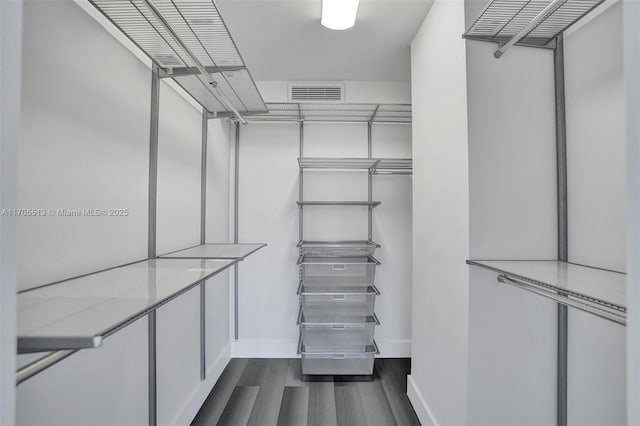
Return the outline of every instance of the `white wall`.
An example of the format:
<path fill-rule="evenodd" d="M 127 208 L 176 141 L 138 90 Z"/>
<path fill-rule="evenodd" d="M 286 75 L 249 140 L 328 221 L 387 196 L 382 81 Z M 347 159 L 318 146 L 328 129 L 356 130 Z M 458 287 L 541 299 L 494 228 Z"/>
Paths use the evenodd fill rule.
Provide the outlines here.
<path fill-rule="evenodd" d="M 22 27 L 22 2 L 1 2 L 0 7 L 0 99 L 0 209 L 16 207 L 17 190 L 15 177 L 17 172 L 18 146 L 20 127 L 20 106 Z M 0 221 L 0 307 L 0 424 L 15 424 L 15 388 L 14 383 L 16 359 L 15 351 L 16 331 L 16 256 L 15 252 L 16 238 L 16 228 L 15 219 L 10 216 L 1 216 Z"/>
<path fill-rule="evenodd" d="M 298 332 L 296 321 L 299 305 L 296 293 L 298 274 L 296 263 L 298 256 L 298 188 L 299 125 L 295 123 L 251 123 L 240 128 L 240 241 L 265 241 L 269 246 L 241 265 L 239 275 L 240 284 L 239 341 L 233 344 L 235 356 L 295 357 Z M 383 324 L 376 332 L 376 340 L 381 348 L 382 356 L 409 356 L 410 323 L 408 315 L 398 315 L 410 301 L 410 268 L 409 245 L 411 201 L 410 177 L 389 177 L 375 176 L 373 184 L 375 197 L 384 203 L 374 210 L 374 240 L 386 248 L 388 255 L 378 256 L 382 263 L 376 282 L 383 294 L 376 302 L 376 310 Z M 304 156 L 367 157 L 367 124 L 306 123 L 304 127 Z M 304 218 L 304 239 L 367 239 L 367 209 L 362 207 L 307 207 Z M 367 174 L 362 172 L 306 171 L 304 179 L 305 200 L 367 200 Z M 408 126 L 393 125 L 389 126 L 373 125 L 373 149 L 376 154 L 398 157 L 411 156 L 411 143 Z"/>
<path fill-rule="evenodd" d="M 409 380 L 409 396 L 422 424 L 467 425 L 467 363 L 468 269 L 464 263 L 469 253 L 469 199 L 468 186 L 465 45 L 460 36 L 464 30 L 464 5 L 462 1 L 436 0 L 411 45 L 412 73 L 414 186 L 413 191 L 413 269 L 412 302 L 412 371 Z"/>
<path fill-rule="evenodd" d="M 150 77 L 149 69 L 121 46 L 81 9 L 72 2 L 25 1 L 24 66 L 22 101 L 22 135 L 19 150 L 18 205 L 25 208 L 59 209 L 93 208 L 128 208 L 130 213 L 128 217 L 36 217 L 19 219 L 17 242 L 19 288 L 23 289 L 124 263 L 146 258 L 147 236 L 148 149 L 149 133 Z M 47 63 L 47 78 L 43 78 L 42 66 Z M 114 78 L 114 66 L 117 62 L 118 77 Z"/>
<path fill-rule="evenodd" d="M 242 263 L 239 269 L 239 342 L 234 344 L 234 356 L 294 357 L 296 353 L 298 299 L 296 293 L 298 272 L 295 263 L 298 256 L 298 223 L 297 219 L 298 209 L 295 202 L 298 197 L 298 167 L 296 159 L 298 154 L 299 128 L 297 124 L 264 124 L 253 123 L 240 127 L 239 242 L 258 241 L 268 243 L 268 247 L 254 254 L 250 260 Z"/>
<path fill-rule="evenodd" d="M 572 262 L 621 271 L 625 271 L 625 200 L 626 195 L 625 170 L 624 107 L 622 1 L 618 2 L 565 37 L 565 65 L 567 129 L 569 242 L 569 257 Z"/>
<path fill-rule="evenodd" d="M 409 83 L 389 82 L 351 81 L 346 81 L 344 95 L 346 103 L 410 103 L 411 87 Z M 264 99 L 268 102 L 289 102 L 288 97 L 288 81 L 260 81 L 256 83 Z"/>
<path fill-rule="evenodd" d="M 383 263 L 376 269 L 376 285 L 382 294 L 376 301 L 376 313 L 382 323 L 376 329 L 376 340 L 381 348 L 382 354 L 388 356 L 409 356 L 411 352 L 411 309 L 407 309 L 412 297 L 412 196 L 413 180 L 412 176 L 394 175 L 378 175 L 373 177 L 373 199 L 383 203 L 374 210 L 373 219 L 373 239 L 381 245 L 374 256 Z M 412 150 L 411 137 L 412 127 L 407 125 L 372 124 L 372 157 L 412 158 Z"/>
<path fill-rule="evenodd" d="M 493 57 L 496 44 L 467 41 L 468 120 L 469 124 L 470 255 L 474 259 L 557 259 L 555 131 L 553 53 L 547 50 L 515 47 L 498 60 Z M 470 267 L 470 280 L 468 424 L 552 424 L 555 418 L 556 360 L 556 306 L 534 295 L 523 293 L 497 283 L 497 274 Z M 468 23 L 475 19 L 479 2 L 467 1 L 466 8 Z"/>
<path fill-rule="evenodd" d="M 25 2 L 24 23 L 22 135 L 19 154 L 18 205 L 39 208 L 129 208 L 129 217 L 57 217 L 23 218 L 18 223 L 18 281 L 22 289 L 111 266 L 146 258 L 150 79 L 150 70 L 114 40 L 103 28 L 73 2 Z M 79 352 L 19 386 L 17 390 L 17 424 L 124 423 L 143 423 L 147 421 L 147 374 L 146 367 L 147 351 L 146 320 L 142 319 L 110 338 L 101 349 Z M 42 78 L 42 63 L 47 63 L 47 79 Z M 63 383 L 66 392 L 51 392 Z M 119 78 L 113 76 L 114 64 L 118 64 Z"/>
<path fill-rule="evenodd" d="M 147 321 L 144 317 L 110 337 L 101 348 L 97 349 L 80 351 L 56 365 L 40 373 L 17 387 L 17 425 L 68 425 L 72 424 L 95 425 L 148 425 L 148 380 Z"/>
<path fill-rule="evenodd" d="M 206 242 L 229 242 L 230 215 L 229 211 L 230 189 L 230 176 L 231 170 L 230 159 L 231 151 L 230 147 L 232 131 L 230 122 L 226 120 L 214 119 L 208 121 L 207 175 L 206 208 Z"/>
<path fill-rule="evenodd" d="M 201 173 L 202 127 L 202 114 L 163 82 L 160 87 L 160 102 L 158 140 L 157 225 L 157 253 L 161 254 L 200 244 Z"/>
<path fill-rule="evenodd" d="M 94 19 L 76 2 L 29 1 L 25 5 L 23 117 L 23 137 L 20 144 L 18 200 L 21 206 L 49 208 L 128 208 L 131 214 L 124 218 L 62 217 L 26 218 L 19 223 L 19 285 L 24 288 L 147 257 L 148 173 L 151 70 L 129 48 L 120 43 L 102 19 Z M 143 318 L 107 339 L 102 348 L 81 351 L 18 386 L 17 424 L 145 424 L 148 420 L 147 320 Z M 189 424 L 229 360 L 229 309 L 228 274 L 224 273 L 207 282 L 207 380 L 200 381 L 199 291 L 193 290 L 158 310 L 158 419 L 160 424 Z M 162 253 L 200 243 L 201 111 L 164 81 L 160 89 L 159 161 L 158 170 L 158 251 Z M 228 230 L 228 141 L 222 121 L 211 121 L 209 183 L 212 191 L 225 190 L 215 196 L 216 208 L 208 218 L 214 235 Z M 42 79 L 42 64 L 47 63 L 47 79 Z"/>
<path fill-rule="evenodd" d="M 569 239 L 569 260 L 576 263 L 617 270 L 625 272 L 626 254 L 625 233 L 626 185 L 625 131 L 624 127 L 623 28 L 622 2 L 617 3 L 565 35 L 565 63 L 567 134 Z M 576 425 L 626 425 L 625 386 L 625 328 L 572 309 L 569 316 L 569 356 L 568 421 Z"/>
<path fill-rule="evenodd" d="M 640 74 L 640 3 L 632 1 L 625 1 L 623 5 L 624 9 L 624 60 L 626 131 L 627 187 L 627 267 L 628 271 L 627 302 L 628 312 L 627 335 L 627 422 L 632 425 L 640 424 L 640 404 L 636 403 L 640 397 L 640 314 L 640 263 L 638 257 L 640 250 L 640 122 L 636 118 L 640 113 L 640 82 L 638 78 Z"/>

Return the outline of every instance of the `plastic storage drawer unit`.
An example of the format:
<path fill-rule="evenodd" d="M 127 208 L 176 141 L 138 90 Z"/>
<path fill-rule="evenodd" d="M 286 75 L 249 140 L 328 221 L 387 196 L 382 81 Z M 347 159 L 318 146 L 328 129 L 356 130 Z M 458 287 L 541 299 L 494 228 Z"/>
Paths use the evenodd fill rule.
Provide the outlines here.
<path fill-rule="evenodd" d="M 308 349 L 317 349 L 329 347 L 338 347 L 350 350 L 365 350 L 365 347 L 373 344 L 374 334 L 374 327 L 380 323 L 375 316 L 350 316 L 328 315 L 305 315 L 301 310 L 299 316 L 299 321 L 302 339 L 302 344 Z"/>
<path fill-rule="evenodd" d="M 373 373 L 374 361 L 375 355 L 379 352 L 374 341 L 373 345 L 369 345 L 358 351 L 345 351 L 337 350 L 333 353 L 331 348 L 326 348 L 316 351 L 311 349 L 300 343 L 299 350 L 301 357 L 303 375 L 369 375 Z"/>
<path fill-rule="evenodd" d="M 302 256 L 331 257 L 361 257 L 372 256 L 380 245 L 372 241 L 300 241 L 298 245 L 300 249 Z"/>
<path fill-rule="evenodd" d="M 371 256 L 351 257 L 329 257 L 301 256 L 298 262 L 300 266 L 301 278 L 305 285 L 309 286 L 318 285 L 345 285 L 349 286 L 360 285 L 372 285 L 374 282 L 376 266 L 380 264 L 376 259 Z"/>
<path fill-rule="evenodd" d="M 304 314 L 308 316 L 325 315 L 352 316 L 374 316 L 375 299 L 379 292 L 374 286 L 362 287 L 323 287 L 315 286 L 310 288 L 304 285 L 300 285 L 300 303 Z"/>

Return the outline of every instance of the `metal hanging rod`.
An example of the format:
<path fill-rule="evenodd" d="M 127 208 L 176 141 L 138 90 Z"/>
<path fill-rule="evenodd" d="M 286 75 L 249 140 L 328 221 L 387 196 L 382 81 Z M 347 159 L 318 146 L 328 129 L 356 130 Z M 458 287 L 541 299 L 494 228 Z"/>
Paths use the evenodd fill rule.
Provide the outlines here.
<path fill-rule="evenodd" d="M 623 311 L 616 310 L 616 312 L 611 312 L 602 308 L 594 306 L 586 302 L 576 300 L 571 298 L 567 295 L 560 294 L 561 292 L 555 291 L 513 278 L 506 275 L 498 275 L 497 282 L 508 284 L 518 288 L 541 296 L 555 301 L 560 304 L 581 310 L 621 325 L 626 325 L 626 317 Z"/>
<path fill-rule="evenodd" d="M 494 52 L 494 57 L 499 59 L 506 51 L 512 47 L 526 36 L 543 21 L 561 5 L 567 1 L 565 0 L 554 0 L 536 16 L 521 30 L 509 41 Z"/>
<path fill-rule="evenodd" d="M 493 55 L 499 59 L 506 51 L 515 45 L 542 48 L 556 49 L 558 36 L 599 6 L 606 0 L 491 0 L 478 17 L 463 35 L 464 39 L 498 43 L 500 48 Z"/>
<path fill-rule="evenodd" d="M 19 384 L 63 360 L 77 352 L 79 350 L 64 350 L 62 351 L 58 351 L 52 352 L 22 367 L 17 370 L 16 377 L 16 384 Z"/>
<path fill-rule="evenodd" d="M 196 67 L 175 67 L 171 68 L 161 69 L 160 78 L 172 78 L 184 76 L 197 75 L 202 72 Z M 216 66 L 204 66 L 208 74 L 217 73 L 245 70 L 248 69 L 244 66 L 224 66 L 220 67 Z"/>
<path fill-rule="evenodd" d="M 151 0 L 143 0 L 144 4 L 164 28 L 180 46 L 193 62 L 200 73 L 195 75 L 205 86 L 210 93 L 229 110 L 232 111 L 237 119 L 245 125 L 247 122 L 228 97 L 223 92 L 218 89 L 218 84 L 193 52 L 192 52 L 158 10 Z"/>

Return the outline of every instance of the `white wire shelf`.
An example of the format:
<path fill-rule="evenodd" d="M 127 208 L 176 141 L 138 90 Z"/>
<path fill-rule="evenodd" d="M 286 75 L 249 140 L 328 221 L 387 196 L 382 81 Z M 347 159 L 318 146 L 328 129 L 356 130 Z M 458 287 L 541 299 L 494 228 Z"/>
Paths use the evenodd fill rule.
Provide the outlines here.
<path fill-rule="evenodd" d="M 499 274 L 498 281 L 502 282 L 556 301 L 562 304 L 596 315 L 622 325 L 626 325 L 626 275 L 622 273 L 559 261 L 468 260 L 467 264 L 488 269 Z"/>
<path fill-rule="evenodd" d="M 243 260 L 250 255 L 267 246 L 265 243 L 247 243 L 241 244 L 211 243 L 198 246 L 165 254 L 157 257 L 161 259 L 216 259 Z"/>
<path fill-rule="evenodd" d="M 376 249 L 381 245 L 370 240 L 340 241 L 312 241 L 300 240 L 297 246 L 300 250 L 302 256 L 338 257 L 351 256 L 369 256 L 374 254 Z"/>
<path fill-rule="evenodd" d="M 339 104 L 317 103 L 266 103 L 269 113 L 247 117 L 247 121 L 270 121 L 337 122 L 387 123 L 406 124 L 412 123 L 412 113 L 411 104 L 363 104 L 351 103 Z"/>
<path fill-rule="evenodd" d="M 332 170 L 365 170 L 375 174 L 412 174 L 412 159 L 392 158 L 340 158 L 318 157 L 307 157 L 305 158 L 298 158 L 299 167 L 302 169 L 315 169 L 319 170 L 323 169 Z"/>
<path fill-rule="evenodd" d="M 103 271 L 18 293 L 18 353 L 25 353 L 74 350 L 99 347 L 104 339 L 162 305 L 238 262 L 237 260 L 161 259 L 152 259 Z"/>
<path fill-rule="evenodd" d="M 265 104 L 214 2 L 210 0 L 88 0 L 163 70 L 162 77 L 171 77 L 207 110 L 220 116 L 235 115 L 227 100 L 242 114 L 263 113 L 267 111 Z M 200 66 L 207 72 L 206 76 L 202 75 Z M 218 94 L 222 92 L 221 96 L 213 95 L 212 90 Z"/>
<path fill-rule="evenodd" d="M 462 36 L 471 40 L 495 42 L 503 46 L 513 44 L 546 48 L 555 48 L 555 38 L 566 30 L 605 1 L 603 0 L 493 0 L 486 7 L 475 21 Z M 496 52 L 497 58 L 505 51 Z"/>

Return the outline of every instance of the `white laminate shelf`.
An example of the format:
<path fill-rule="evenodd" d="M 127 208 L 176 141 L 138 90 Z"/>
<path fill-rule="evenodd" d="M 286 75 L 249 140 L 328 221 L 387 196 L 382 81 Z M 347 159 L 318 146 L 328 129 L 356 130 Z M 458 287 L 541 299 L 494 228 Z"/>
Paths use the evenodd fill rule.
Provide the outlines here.
<path fill-rule="evenodd" d="M 186 249 L 172 252 L 158 257 L 162 259 L 218 259 L 243 260 L 250 255 L 267 246 L 265 243 L 246 243 L 236 244 L 212 243 L 210 244 L 205 244 Z"/>
<path fill-rule="evenodd" d="M 238 260 L 152 259 L 112 269 L 25 291 L 18 294 L 18 353 L 26 353 L 86 349 L 100 346 L 105 338 L 157 308 L 238 262 Z"/>
<path fill-rule="evenodd" d="M 498 281 L 551 299 L 563 304 L 598 316 L 622 325 L 626 325 L 626 275 L 623 273 L 553 260 L 468 260 L 467 264 L 490 270 L 498 274 Z"/>

